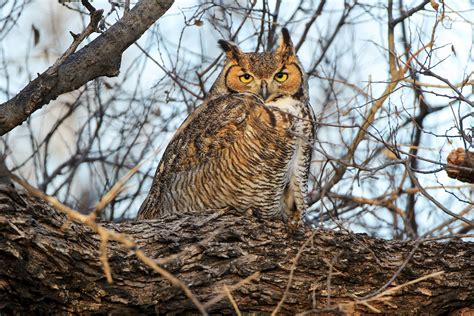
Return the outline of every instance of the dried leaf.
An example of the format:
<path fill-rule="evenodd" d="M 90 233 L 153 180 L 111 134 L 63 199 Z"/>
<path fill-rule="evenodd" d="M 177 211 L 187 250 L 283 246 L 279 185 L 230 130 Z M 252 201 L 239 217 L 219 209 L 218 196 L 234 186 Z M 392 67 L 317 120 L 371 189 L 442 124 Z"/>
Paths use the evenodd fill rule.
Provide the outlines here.
<path fill-rule="evenodd" d="M 393 152 L 385 148 L 384 150 L 383 148 L 383 153 L 386 157 L 387 158 L 391 160 L 397 160 L 398 158 Z"/>
<path fill-rule="evenodd" d="M 430 0 L 431 5 L 433 8 L 434 9 L 437 11 L 439 7 L 439 4 L 434 0 Z"/>

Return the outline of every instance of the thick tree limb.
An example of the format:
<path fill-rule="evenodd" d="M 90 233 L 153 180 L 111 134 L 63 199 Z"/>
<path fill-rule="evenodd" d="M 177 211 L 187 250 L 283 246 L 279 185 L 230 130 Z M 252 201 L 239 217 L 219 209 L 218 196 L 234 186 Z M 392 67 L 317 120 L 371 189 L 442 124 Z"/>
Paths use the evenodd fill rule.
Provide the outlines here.
<path fill-rule="evenodd" d="M 121 62 L 122 54 L 130 45 L 138 40 L 146 30 L 168 10 L 174 1 L 170 0 L 141 0 L 127 14 L 89 44 L 77 52 L 70 55 L 59 65 L 54 65 L 28 84 L 23 90 L 10 100 L 0 105 L 0 135 L 3 135 L 22 123 L 35 111 L 64 93 L 75 90 L 91 80 L 103 76 L 113 77 L 118 75 Z"/>
<path fill-rule="evenodd" d="M 449 177 L 456 179 L 463 182 L 474 183 L 474 153 L 467 151 L 463 148 L 458 148 L 451 151 L 447 157 L 447 162 L 448 164 L 445 169 Z M 458 169 L 456 166 L 463 167 Z"/>
<path fill-rule="evenodd" d="M 285 296 L 278 313 L 311 312 L 321 311 L 372 312 L 377 310 L 387 314 L 409 314 L 414 313 L 439 314 L 474 305 L 474 244 L 457 240 L 444 242 L 424 241 L 415 249 L 415 242 L 402 242 L 377 239 L 360 234 L 355 235 L 331 231 L 301 232 L 298 236 L 288 237 L 282 223 L 263 223 L 229 212 L 208 214 L 181 215 L 158 220 L 103 225 L 132 237 L 144 252 L 185 283 L 211 313 L 234 313 L 230 296 L 241 311 L 271 313 Z M 182 291 L 152 271 L 119 244 L 112 242 L 108 243 L 108 256 L 114 282 L 108 285 L 100 259 L 100 238 L 83 225 L 68 222 L 67 218 L 41 201 L 16 192 L 10 185 L 0 183 L 0 299 L 0 310 L 7 312 L 29 313 L 36 312 L 116 312 L 122 314 L 143 314 L 196 311 L 195 307 Z M 405 267 L 386 290 L 376 292 L 406 263 Z M 236 288 L 232 286 L 250 275 L 253 279 Z M 429 278 L 405 286 L 401 285 L 425 276 Z M 362 302 L 355 297 L 368 297 Z M 287 287 L 290 274 L 292 282 Z M 223 290 L 225 284 L 229 293 Z"/>

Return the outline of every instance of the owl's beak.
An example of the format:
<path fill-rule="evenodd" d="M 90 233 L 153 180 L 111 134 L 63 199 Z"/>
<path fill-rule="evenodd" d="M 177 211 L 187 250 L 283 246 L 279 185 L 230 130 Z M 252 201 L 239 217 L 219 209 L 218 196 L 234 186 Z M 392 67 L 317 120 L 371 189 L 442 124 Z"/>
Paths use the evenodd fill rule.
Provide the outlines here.
<path fill-rule="evenodd" d="M 265 100 L 268 98 L 268 90 L 267 83 L 264 81 L 261 82 L 260 94 L 264 101 Z"/>

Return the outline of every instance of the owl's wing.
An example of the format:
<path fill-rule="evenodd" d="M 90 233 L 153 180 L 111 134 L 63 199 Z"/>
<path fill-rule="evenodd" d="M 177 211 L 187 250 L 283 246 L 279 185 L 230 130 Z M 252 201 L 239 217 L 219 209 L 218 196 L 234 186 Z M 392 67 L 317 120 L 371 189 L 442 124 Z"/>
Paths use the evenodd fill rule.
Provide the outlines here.
<path fill-rule="evenodd" d="M 140 210 L 139 218 L 152 218 L 157 216 L 158 212 L 171 213 L 175 207 L 179 209 L 202 207 L 201 202 L 213 200 L 212 193 L 218 191 L 229 200 L 230 205 L 234 203 L 250 205 L 257 194 L 261 194 L 259 207 L 274 210 L 280 202 L 279 191 L 288 171 L 288 164 L 292 159 L 297 141 L 295 136 L 293 115 L 274 107 L 264 104 L 260 98 L 250 94 L 231 94 L 210 100 L 202 105 L 191 114 L 180 127 L 166 149 L 156 173 L 150 192 Z M 234 202 L 235 192 L 239 192 L 239 202 Z M 245 185 L 245 192 L 240 190 L 239 185 Z M 192 194 L 188 189 L 194 185 Z M 205 205 L 216 205 L 211 201 Z M 200 200 L 193 205 L 195 198 Z M 262 191 L 262 187 L 268 188 Z"/>
<path fill-rule="evenodd" d="M 274 131 L 278 114 L 274 114 L 258 97 L 248 94 L 231 94 L 209 100 L 193 111 L 178 129 L 165 151 L 158 167 L 149 193 L 139 210 L 138 219 L 159 217 L 161 213 L 169 213 L 169 201 L 163 201 L 164 197 L 170 194 L 176 194 L 177 186 L 187 186 L 180 181 L 193 181 L 205 174 L 204 170 L 210 170 L 226 161 L 222 156 L 229 155 L 230 147 L 235 145 L 240 146 L 249 142 L 249 132 L 255 133 L 257 137 L 263 134 L 268 135 L 274 135 L 279 133 Z M 256 154 L 243 148 L 238 148 L 247 151 L 238 157 L 232 156 L 232 160 L 239 159 L 236 165 L 248 160 L 244 156 Z M 289 126 L 288 119 L 285 123 L 279 124 L 283 127 Z M 265 153 L 266 148 L 260 150 Z"/>
<path fill-rule="evenodd" d="M 258 117 L 258 121 L 270 126 L 275 124 L 275 115 L 263 103 L 259 98 L 249 94 L 233 94 L 210 100 L 202 105 L 187 118 L 179 128 L 166 149 L 154 179 L 175 173 L 189 171 L 198 168 L 220 157 L 225 148 L 233 145 L 245 132 L 249 128 L 250 118 Z"/>

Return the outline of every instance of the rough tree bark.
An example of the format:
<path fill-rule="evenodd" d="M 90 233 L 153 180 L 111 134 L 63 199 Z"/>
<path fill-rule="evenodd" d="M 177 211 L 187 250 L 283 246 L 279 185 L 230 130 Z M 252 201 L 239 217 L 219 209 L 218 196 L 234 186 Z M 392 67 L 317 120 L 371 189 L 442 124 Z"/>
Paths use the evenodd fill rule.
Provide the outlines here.
<path fill-rule="evenodd" d="M 78 51 L 69 55 L 66 59 L 52 66 L 32 81 L 20 92 L 10 100 L 0 105 L 0 135 L 4 135 L 27 119 L 32 113 L 62 94 L 75 90 L 93 79 L 103 76 L 113 77 L 119 74 L 122 55 L 126 48 L 138 40 L 148 28 L 162 16 L 170 7 L 174 1 L 170 0 L 141 0 L 127 14 L 89 44 Z"/>
<path fill-rule="evenodd" d="M 463 148 L 458 148 L 451 151 L 447 157 L 447 163 L 450 164 L 446 166 L 445 169 L 449 177 L 456 179 L 463 182 L 474 183 L 474 153 L 467 151 Z M 456 168 L 456 166 L 461 167 L 463 168 Z"/>
<path fill-rule="evenodd" d="M 441 314 L 465 307 L 474 307 L 474 244 L 460 240 L 422 241 L 411 255 L 416 243 L 377 239 L 361 234 L 319 230 L 311 237 L 312 232 L 307 230 L 289 238 L 282 223 L 259 222 L 231 212 L 175 216 L 160 220 L 118 223 L 103 223 L 106 227 L 130 235 L 151 258 L 170 258 L 162 266 L 186 283 L 203 304 L 220 293 L 224 284 L 230 286 L 260 270 L 260 275 L 248 283 L 232 291 L 232 295 L 241 311 L 266 313 L 272 312 L 282 298 L 292 270 L 292 281 L 279 313 L 289 313 L 309 311 L 313 314 L 325 309 L 332 314 L 339 310 L 364 313 L 375 311 L 362 304 L 350 305 L 359 298 L 375 292 L 389 280 L 409 256 L 411 258 L 389 288 L 438 271 L 445 271 L 442 275 L 403 287 L 389 296 L 369 302 L 371 306 L 386 314 Z M 0 303 L 0 312 L 34 313 L 94 313 L 145 314 L 179 312 L 195 312 L 195 307 L 179 288 L 171 286 L 170 282 L 151 270 L 121 245 L 113 242 L 109 242 L 108 255 L 114 282 L 107 284 L 99 257 L 100 238 L 83 225 L 69 222 L 65 216 L 43 202 L 15 190 L 10 184 L 0 184 Z M 234 313 L 229 298 L 225 297 L 206 309 L 212 313 Z M 296 267 L 292 268 L 297 256 Z"/>

